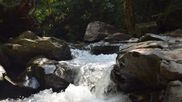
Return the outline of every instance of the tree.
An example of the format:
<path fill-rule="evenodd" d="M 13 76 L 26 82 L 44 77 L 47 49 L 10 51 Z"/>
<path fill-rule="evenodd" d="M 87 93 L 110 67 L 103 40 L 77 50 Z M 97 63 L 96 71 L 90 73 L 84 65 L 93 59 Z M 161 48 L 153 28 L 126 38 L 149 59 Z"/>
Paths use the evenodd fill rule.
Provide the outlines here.
<path fill-rule="evenodd" d="M 136 33 L 135 20 L 133 9 L 133 1 L 131 0 L 123 0 L 123 5 L 124 13 L 125 23 L 127 30 L 128 33 L 132 35 L 136 36 Z"/>

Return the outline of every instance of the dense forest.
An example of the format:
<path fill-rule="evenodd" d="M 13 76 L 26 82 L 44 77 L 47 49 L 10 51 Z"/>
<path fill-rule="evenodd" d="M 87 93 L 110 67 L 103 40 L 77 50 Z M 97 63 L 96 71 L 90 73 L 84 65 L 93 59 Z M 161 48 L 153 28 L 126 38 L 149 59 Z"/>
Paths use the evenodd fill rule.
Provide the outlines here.
<path fill-rule="evenodd" d="M 1 33 L 3 33 L 5 37 L 14 36 L 24 31 L 29 30 L 36 32 L 36 34 L 54 36 L 60 37 L 69 40 L 82 40 L 88 23 L 95 21 L 101 21 L 115 26 L 119 30 L 126 33 L 136 33 L 133 35 L 137 35 L 141 36 L 141 34 L 148 32 L 162 33 L 180 28 L 181 28 L 181 21 L 182 2 L 179 0 L 136 0 L 138 1 L 132 0 L 99 0 L 0 0 L 0 8 L 1 12 L 0 19 L 0 23 Z M 147 31 L 147 29 L 151 29 L 154 31 Z M 144 28 L 149 25 L 151 27 Z M 13 22 L 17 25 L 12 25 Z M 7 29 L 11 29 L 10 31 Z"/>

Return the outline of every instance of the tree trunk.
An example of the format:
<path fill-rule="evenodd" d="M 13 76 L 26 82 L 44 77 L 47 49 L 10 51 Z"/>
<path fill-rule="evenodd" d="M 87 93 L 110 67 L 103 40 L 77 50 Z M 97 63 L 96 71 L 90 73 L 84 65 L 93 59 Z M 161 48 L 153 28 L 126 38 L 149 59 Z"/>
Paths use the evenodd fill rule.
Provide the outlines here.
<path fill-rule="evenodd" d="M 124 14 L 125 23 L 127 30 L 128 33 L 134 36 L 136 36 L 135 20 L 133 9 L 133 1 L 131 0 L 123 0 Z"/>

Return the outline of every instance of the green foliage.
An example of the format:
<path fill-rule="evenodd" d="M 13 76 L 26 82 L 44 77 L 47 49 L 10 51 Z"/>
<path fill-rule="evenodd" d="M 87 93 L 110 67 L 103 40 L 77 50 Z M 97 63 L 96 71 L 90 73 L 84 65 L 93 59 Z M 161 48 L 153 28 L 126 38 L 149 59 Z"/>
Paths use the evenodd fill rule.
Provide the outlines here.
<path fill-rule="evenodd" d="M 59 6 L 61 6 L 61 4 L 59 0 L 39 0 L 37 7 L 34 13 L 34 15 L 41 24 L 46 18 L 47 17 L 53 14 L 56 14 L 58 11 Z"/>
<path fill-rule="evenodd" d="M 102 21 L 113 25 L 122 30 L 126 27 L 124 27 L 123 18 L 124 18 L 123 13 L 123 5 L 122 0 L 35 0 L 35 5 L 33 10 L 29 14 L 32 16 L 34 16 L 40 25 L 41 31 L 45 34 L 47 34 L 60 37 L 60 36 L 65 38 L 78 40 L 78 39 L 82 38 L 86 28 L 89 22 L 96 21 Z M 157 17 L 159 15 L 163 13 L 168 14 L 174 10 L 176 10 L 182 8 L 181 4 L 181 0 L 133 0 L 134 4 L 134 9 L 136 21 L 138 23 L 146 22 L 154 20 L 153 19 L 153 17 Z M 25 2 L 27 0 L 0 0 L 0 11 L 3 11 L 2 10 L 3 5 L 10 6 L 15 6 L 19 4 L 19 3 L 23 1 Z M 0 23 L 3 22 L 3 21 L 0 14 Z"/>
<path fill-rule="evenodd" d="M 88 23 L 94 21 L 102 21 L 116 26 L 121 29 L 123 23 L 122 22 L 122 5 L 122 0 L 35 0 L 35 4 L 33 8 L 35 8 L 28 14 L 30 14 L 35 17 L 39 24 L 40 24 L 41 30 L 44 34 L 50 34 L 54 36 L 58 36 L 67 35 L 64 37 L 74 39 L 78 39 L 82 38 Z M 14 6 L 18 5 L 23 0 L 0 0 L 0 3 L 7 5 Z M 27 0 L 23 1 L 26 2 L 26 1 Z"/>
<path fill-rule="evenodd" d="M 21 0 L 0 0 L 0 3 L 5 5 L 8 6 L 13 6 L 17 5 L 20 1 Z"/>
<path fill-rule="evenodd" d="M 50 33 L 54 34 L 54 33 L 59 36 L 58 32 L 59 33 L 66 33 L 75 39 L 83 37 L 86 27 L 89 22 L 98 20 L 101 21 L 112 24 L 116 26 L 121 27 L 122 23 L 121 15 L 121 0 L 40 0 L 40 1 L 34 13 L 34 15 L 40 23 L 44 26 L 44 30 L 46 33 Z M 57 30 L 59 29 L 60 31 Z"/>

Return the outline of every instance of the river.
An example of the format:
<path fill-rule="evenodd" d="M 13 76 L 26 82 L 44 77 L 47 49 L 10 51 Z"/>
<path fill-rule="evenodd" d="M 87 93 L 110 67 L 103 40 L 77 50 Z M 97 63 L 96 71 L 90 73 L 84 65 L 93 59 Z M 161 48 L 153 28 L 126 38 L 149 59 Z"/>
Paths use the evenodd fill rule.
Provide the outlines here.
<path fill-rule="evenodd" d="M 67 90 L 57 93 L 58 92 L 54 92 L 50 89 L 47 89 L 42 91 L 27 98 L 19 99 L 13 100 L 15 99 L 8 99 L 0 101 L 2 102 L 130 102 L 126 95 L 118 94 L 105 95 L 104 93 L 106 89 L 106 88 L 110 82 L 110 71 L 115 61 L 117 54 L 107 54 L 93 55 L 88 52 L 90 51 L 85 50 L 71 49 L 72 54 L 75 58 L 69 61 L 61 61 L 58 63 L 66 63 L 73 68 L 77 68 L 79 70 L 79 74 L 75 80 L 75 85 L 71 84 L 65 89 Z M 89 90 L 93 89 L 92 90 L 92 91 Z"/>

